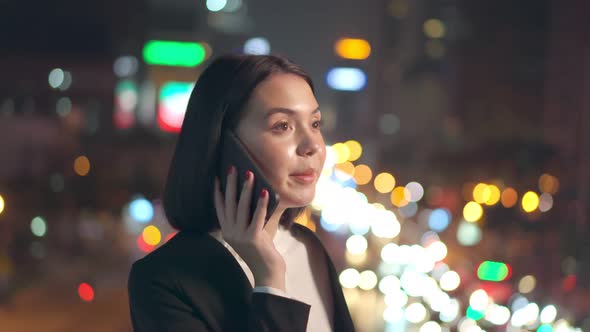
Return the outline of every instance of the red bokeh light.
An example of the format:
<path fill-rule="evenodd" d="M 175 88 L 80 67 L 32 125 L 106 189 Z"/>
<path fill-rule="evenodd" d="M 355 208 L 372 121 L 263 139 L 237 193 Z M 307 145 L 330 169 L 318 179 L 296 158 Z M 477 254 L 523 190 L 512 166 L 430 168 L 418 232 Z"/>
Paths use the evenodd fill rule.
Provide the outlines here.
<path fill-rule="evenodd" d="M 78 288 L 78 292 L 79 296 L 83 301 L 88 302 L 92 301 L 94 298 L 94 291 L 92 287 L 87 283 L 81 283 Z"/>
<path fill-rule="evenodd" d="M 155 246 L 153 246 L 145 242 L 143 238 L 142 234 L 140 234 L 137 239 L 137 245 L 140 250 L 145 253 L 148 253 L 154 250 Z"/>

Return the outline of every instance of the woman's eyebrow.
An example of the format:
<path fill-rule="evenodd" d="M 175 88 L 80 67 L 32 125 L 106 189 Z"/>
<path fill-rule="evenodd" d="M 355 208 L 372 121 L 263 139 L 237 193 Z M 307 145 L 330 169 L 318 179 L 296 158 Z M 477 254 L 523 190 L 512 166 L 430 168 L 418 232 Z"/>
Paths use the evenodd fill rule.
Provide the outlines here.
<path fill-rule="evenodd" d="M 265 115 L 265 119 L 277 113 L 281 113 L 289 115 L 293 115 L 300 112 L 287 108 L 276 107 L 278 108 L 273 108 L 268 111 Z M 319 106 L 318 108 L 317 108 L 311 112 L 311 115 L 313 115 L 319 112 L 320 110 Z"/>

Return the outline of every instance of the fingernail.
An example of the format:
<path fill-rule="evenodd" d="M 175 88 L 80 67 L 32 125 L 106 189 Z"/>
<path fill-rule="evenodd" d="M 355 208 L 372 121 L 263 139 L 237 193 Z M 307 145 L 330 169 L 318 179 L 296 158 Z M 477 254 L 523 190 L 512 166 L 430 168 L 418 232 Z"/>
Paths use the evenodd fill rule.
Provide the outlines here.
<path fill-rule="evenodd" d="M 227 174 L 229 175 L 234 173 L 235 169 L 235 168 L 234 166 L 230 166 L 228 169 Z"/>
<path fill-rule="evenodd" d="M 245 176 L 246 180 L 250 180 L 252 178 L 253 174 L 250 170 L 248 170 L 245 172 Z"/>
<path fill-rule="evenodd" d="M 269 192 L 265 189 L 262 189 L 260 196 L 262 198 L 263 198 L 267 197 L 268 193 Z"/>

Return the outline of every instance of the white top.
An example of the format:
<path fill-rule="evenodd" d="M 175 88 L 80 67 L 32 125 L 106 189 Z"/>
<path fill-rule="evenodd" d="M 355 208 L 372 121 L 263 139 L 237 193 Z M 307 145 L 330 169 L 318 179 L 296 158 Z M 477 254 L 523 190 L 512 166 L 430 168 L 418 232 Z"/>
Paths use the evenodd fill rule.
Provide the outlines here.
<path fill-rule="evenodd" d="M 316 253 L 321 252 L 321 248 L 313 248 L 314 243 L 303 239 L 296 238 L 284 226 L 280 225 L 273 240 L 276 248 L 285 260 L 287 268 L 286 273 L 286 293 L 280 290 L 268 287 L 257 287 L 252 290 L 258 292 L 265 292 L 294 299 L 311 305 L 307 328 L 307 332 L 318 332 L 333 331 L 332 321 L 333 313 L 333 306 L 327 268 L 324 261 L 317 261 L 323 256 Z M 222 239 L 221 231 L 208 233 L 227 248 L 241 266 L 253 288 L 255 284 L 253 274 L 247 265 L 229 244 Z"/>

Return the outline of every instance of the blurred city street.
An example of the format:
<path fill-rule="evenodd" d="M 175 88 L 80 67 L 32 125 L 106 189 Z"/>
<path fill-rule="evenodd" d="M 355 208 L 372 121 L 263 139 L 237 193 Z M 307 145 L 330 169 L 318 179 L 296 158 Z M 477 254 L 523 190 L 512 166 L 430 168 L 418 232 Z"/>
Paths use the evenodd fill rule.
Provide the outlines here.
<path fill-rule="evenodd" d="M 525 0 L 521 1 L 341 0 L 283 2 L 266 0 L 169 0 L 89 1 L 60 0 L 36 2 L 21 1 L 0 3 L 0 310 L 0 332 L 132 331 L 127 294 L 127 277 L 132 263 L 166 243 L 178 232 L 167 221 L 162 199 L 169 167 L 194 84 L 213 59 L 224 54 L 281 54 L 304 68 L 313 79 L 315 96 L 320 107 L 327 156 L 312 202 L 296 221 L 317 233 L 334 262 L 355 326 L 359 332 L 458 332 L 503 331 L 571 332 L 590 331 L 590 124 L 590 1 Z"/>

